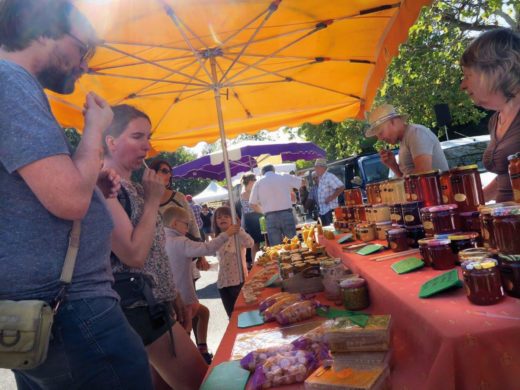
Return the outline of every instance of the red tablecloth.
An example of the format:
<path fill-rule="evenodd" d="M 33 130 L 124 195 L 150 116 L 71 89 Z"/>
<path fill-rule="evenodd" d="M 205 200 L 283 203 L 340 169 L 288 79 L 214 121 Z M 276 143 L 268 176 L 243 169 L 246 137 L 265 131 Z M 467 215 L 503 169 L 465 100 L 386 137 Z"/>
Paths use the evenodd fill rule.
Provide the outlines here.
<path fill-rule="evenodd" d="M 426 281 L 442 272 L 427 268 L 408 274 L 398 275 L 389 267 L 399 259 L 377 262 L 370 260 L 379 255 L 365 256 L 343 252 L 337 241 L 321 239 L 330 256 L 341 258 L 345 264 L 368 281 L 371 301 L 371 305 L 368 311 L 374 314 L 391 314 L 393 318 L 392 359 L 392 379 L 393 389 L 427 390 L 474 389 L 504 390 L 520 389 L 520 300 L 507 296 L 501 303 L 491 306 L 474 306 L 467 300 L 463 289 L 447 292 L 428 299 L 417 298 L 420 287 Z M 256 305 L 246 305 L 241 295 L 215 357 L 213 366 L 229 359 L 237 333 L 278 326 L 274 323 L 247 329 L 237 329 L 237 319 L 240 312 L 256 309 Z M 260 299 L 279 291 L 275 289 L 265 289 Z"/>

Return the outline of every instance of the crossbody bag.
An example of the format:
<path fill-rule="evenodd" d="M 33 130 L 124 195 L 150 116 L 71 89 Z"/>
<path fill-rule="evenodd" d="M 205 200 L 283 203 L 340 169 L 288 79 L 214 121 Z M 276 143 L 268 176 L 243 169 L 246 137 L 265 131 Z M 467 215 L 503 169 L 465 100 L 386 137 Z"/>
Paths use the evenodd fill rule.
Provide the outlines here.
<path fill-rule="evenodd" d="M 46 360 L 50 341 L 53 318 L 64 299 L 72 278 L 79 246 L 81 221 L 74 221 L 69 237 L 69 243 L 60 278 L 61 285 L 58 293 L 51 303 L 41 300 L 24 300 L 20 301 L 0 300 L 0 367 L 11 369 L 29 369 L 37 367 Z"/>

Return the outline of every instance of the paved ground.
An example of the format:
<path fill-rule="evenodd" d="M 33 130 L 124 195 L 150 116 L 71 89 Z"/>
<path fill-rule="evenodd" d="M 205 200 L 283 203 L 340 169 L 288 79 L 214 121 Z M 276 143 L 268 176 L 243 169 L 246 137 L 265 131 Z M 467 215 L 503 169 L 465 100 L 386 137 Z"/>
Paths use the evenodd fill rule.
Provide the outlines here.
<path fill-rule="evenodd" d="M 198 293 L 201 303 L 208 307 L 211 313 L 209 326 L 208 341 L 208 346 L 211 352 L 215 352 L 225 331 L 228 324 L 228 318 L 223 306 L 216 286 L 217 274 L 217 266 L 215 258 L 207 258 L 212 266 L 210 270 L 205 272 L 201 272 L 201 278 L 197 282 Z M 13 375 L 10 370 L 0 369 L 0 390 L 15 390 L 16 386 Z"/>

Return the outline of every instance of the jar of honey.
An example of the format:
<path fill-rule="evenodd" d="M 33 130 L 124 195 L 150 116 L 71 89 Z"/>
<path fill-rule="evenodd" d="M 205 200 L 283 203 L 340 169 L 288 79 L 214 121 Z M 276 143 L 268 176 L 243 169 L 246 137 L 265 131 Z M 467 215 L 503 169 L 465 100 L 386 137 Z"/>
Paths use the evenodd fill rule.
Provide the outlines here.
<path fill-rule="evenodd" d="M 363 204 L 361 188 L 352 188 L 352 189 L 348 189 L 344 191 L 345 202 L 346 206 L 359 205 Z"/>
<path fill-rule="evenodd" d="M 365 207 L 365 209 L 366 221 L 369 223 L 373 223 L 373 215 L 372 210 L 373 212 L 373 207 L 371 204 L 367 204 L 363 206 Z"/>
<path fill-rule="evenodd" d="M 520 299 L 520 256 L 515 256 L 499 255 L 499 262 L 502 284 L 505 291 L 509 295 Z"/>
<path fill-rule="evenodd" d="M 354 220 L 357 222 L 365 222 L 367 221 L 366 217 L 366 213 L 365 206 L 363 205 L 356 205 L 358 206 L 354 206 Z"/>
<path fill-rule="evenodd" d="M 342 280 L 339 284 L 344 306 L 347 310 L 360 310 L 364 309 L 368 307 L 370 303 L 369 299 L 368 288 L 365 279 L 353 277 Z"/>
<path fill-rule="evenodd" d="M 375 226 L 376 232 L 376 236 L 378 240 L 386 240 L 387 238 L 386 232 L 391 229 L 392 229 L 392 225 L 391 221 L 385 221 L 383 222 L 376 222 Z"/>
<path fill-rule="evenodd" d="M 431 260 L 430 251 L 428 250 L 428 246 L 430 242 L 435 241 L 435 239 L 433 238 L 425 238 L 418 240 L 418 242 L 420 254 L 425 264 L 425 266 L 431 266 L 432 261 Z"/>
<path fill-rule="evenodd" d="M 388 180 L 387 185 L 387 193 L 388 199 L 387 203 L 401 203 L 406 202 L 406 198 L 404 186 L 404 178 L 396 178 Z"/>
<path fill-rule="evenodd" d="M 513 206 L 517 204 L 513 202 L 502 202 L 504 203 L 499 203 L 482 206 L 479 207 L 480 215 L 481 229 L 481 233 L 483 240 L 483 246 L 492 249 L 496 249 L 496 245 L 494 232 L 493 217 L 491 213 L 494 208 Z"/>
<path fill-rule="evenodd" d="M 372 241 L 376 239 L 375 230 L 375 225 L 366 223 L 368 224 L 363 223 L 358 225 L 358 229 L 359 239 L 365 242 L 367 242 Z"/>
<path fill-rule="evenodd" d="M 381 222 L 390 220 L 390 209 L 388 205 L 384 204 L 377 204 L 372 206 L 372 216 L 373 222 L 378 223 L 376 222 Z"/>
<path fill-rule="evenodd" d="M 419 245 L 418 241 L 425 238 L 425 233 L 424 229 L 422 225 L 416 225 L 414 226 L 406 226 L 405 228 L 407 232 L 408 242 L 409 247 L 413 248 L 417 248 L 420 246 Z"/>
<path fill-rule="evenodd" d="M 462 232 L 447 236 L 449 240 L 450 238 L 452 251 L 456 254 L 463 250 L 471 248 L 477 248 L 477 241 L 478 233 L 472 232 L 468 232 L 466 233 Z"/>
<path fill-rule="evenodd" d="M 381 183 L 371 183 L 366 185 L 366 191 L 368 203 L 373 204 L 377 204 L 381 203 L 381 199 L 379 187 Z"/>
<path fill-rule="evenodd" d="M 389 248 L 394 252 L 399 252 L 404 251 L 409 249 L 408 241 L 408 237 L 406 229 L 402 228 L 398 228 L 396 229 L 391 229 L 387 231 L 387 239 Z"/>
<path fill-rule="evenodd" d="M 477 164 L 465 166 L 459 167 L 450 170 L 450 181 L 454 202 L 458 207 L 460 212 L 477 211 L 479 206 L 485 204 L 482 186 Z"/>
<path fill-rule="evenodd" d="M 504 295 L 498 264 L 496 260 L 488 258 L 481 261 L 465 261 L 462 265 L 462 271 L 464 280 L 464 284 L 468 300 L 474 304 L 479 305 L 491 305 L 497 303 L 503 299 Z"/>
<path fill-rule="evenodd" d="M 439 205 L 443 204 L 441 186 L 439 176 L 439 170 L 432 170 L 424 172 L 417 173 L 418 183 L 419 188 L 417 192 L 417 200 L 422 200 L 425 207 Z"/>
<path fill-rule="evenodd" d="M 443 270 L 450 269 L 455 267 L 458 260 L 457 256 L 453 252 L 451 248 L 449 239 L 434 239 L 428 241 L 426 250 L 428 251 L 428 255 L 431 262 L 432 268 L 439 270 Z"/>
<path fill-rule="evenodd" d="M 340 298 L 340 294 L 339 281 L 345 278 L 351 271 L 343 265 L 340 259 L 335 259 L 334 261 L 328 262 L 324 262 L 320 263 L 320 272 L 322 276 L 322 280 L 324 287 L 324 291 L 326 298 L 332 301 L 336 301 Z"/>
<path fill-rule="evenodd" d="M 423 206 L 423 201 L 410 201 L 412 202 L 401 203 L 401 211 L 403 219 L 404 225 L 409 226 L 413 226 L 421 224 L 420 214 L 420 210 Z"/>
<path fill-rule="evenodd" d="M 351 222 L 355 221 L 355 206 L 347 206 L 346 209 L 346 217 L 347 221 L 351 221 Z"/>
<path fill-rule="evenodd" d="M 450 171 L 446 171 L 441 173 L 439 179 L 441 187 L 441 192 L 442 196 L 443 204 L 453 204 L 454 202 L 450 179 Z"/>
<path fill-rule="evenodd" d="M 457 205 L 450 204 L 452 205 L 446 205 L 427 207 L 421 208 L 421 218 L 426 232 L 429 237 L 431 233 L 436 234 L 442 234 L 453 233 L 459 230 L 459 220 L 457 212 Z"/>
<path fill-rule="evenodd" d="M 415 201 L 419 200 L 419 193 L 418 195 L 419 187 L 419 180 L 417 175 L 413 174 L 410 174 L 405 176 L 404 187 L 405 185 L 405 196 L 407 201 Z"/>
<path fill-rule="evenodd" d="M 509 165 L 508 169 L 512 187 L 514 200 L 515 202 L 520 203 L 520 152 L 519 152 L 512 155 L 508 156 Z"/>
<path fill-rule="evenodd" d="M 520 255 L 520 205 L 516 206 L 494 208 L 491 213 L 493 217 L 493 223 L 494 237 L 496 241 L 496 246 L 500 254 L 505 255 Z"/>
<path fill-rule="evenodd" d="M 403 224 L 402 208 L 402 204 L 400 203 L 392 203 L 394 204 L 390 204 L 389 208 L 390 214 L 390 220 L 395 224 L 399 224 L 399 225 Z"/>

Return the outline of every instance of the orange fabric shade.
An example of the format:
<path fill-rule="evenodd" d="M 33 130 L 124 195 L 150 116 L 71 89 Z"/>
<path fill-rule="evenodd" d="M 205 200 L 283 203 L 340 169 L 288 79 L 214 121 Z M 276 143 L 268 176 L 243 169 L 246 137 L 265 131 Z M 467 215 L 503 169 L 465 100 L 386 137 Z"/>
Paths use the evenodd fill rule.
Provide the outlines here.
<path fill-rule="evenodd" d="M 91 72 L 81 78 L 74 94 L 65 96 L 49 93 L 52 108 L 62 125 L 82 129 L 83 119 L 81 113 L 86 91 L 95 91 L 113 104 L 128 103 L 142 109 L 151 117 L 154 130 L 151 142 L 155 151 L 173 151 L 182 146 L 192 146 L 201 141 L 212 142 L 220 137 L 214 93 L 215 88 L 220 88 L 222 107 L 226 136 L 231 137 L 264 129 L 275 130 L 282 126 L 296 126 L 306 122 L 318 123 L 326 119 L 338 121 L 348 118 L 361 118 L 370 106 L 389 63 L 417 17 L 422 6 L 430 4 L 431 0 L 400 1 L 362 0 L 277 0 L 272 2 L 259 0 L 80 0 L 75 2 L 91 21 L 103 43 L 90 63 Z M 214 60 L 217 82 L 212 77 L 210 58 Z"/>

